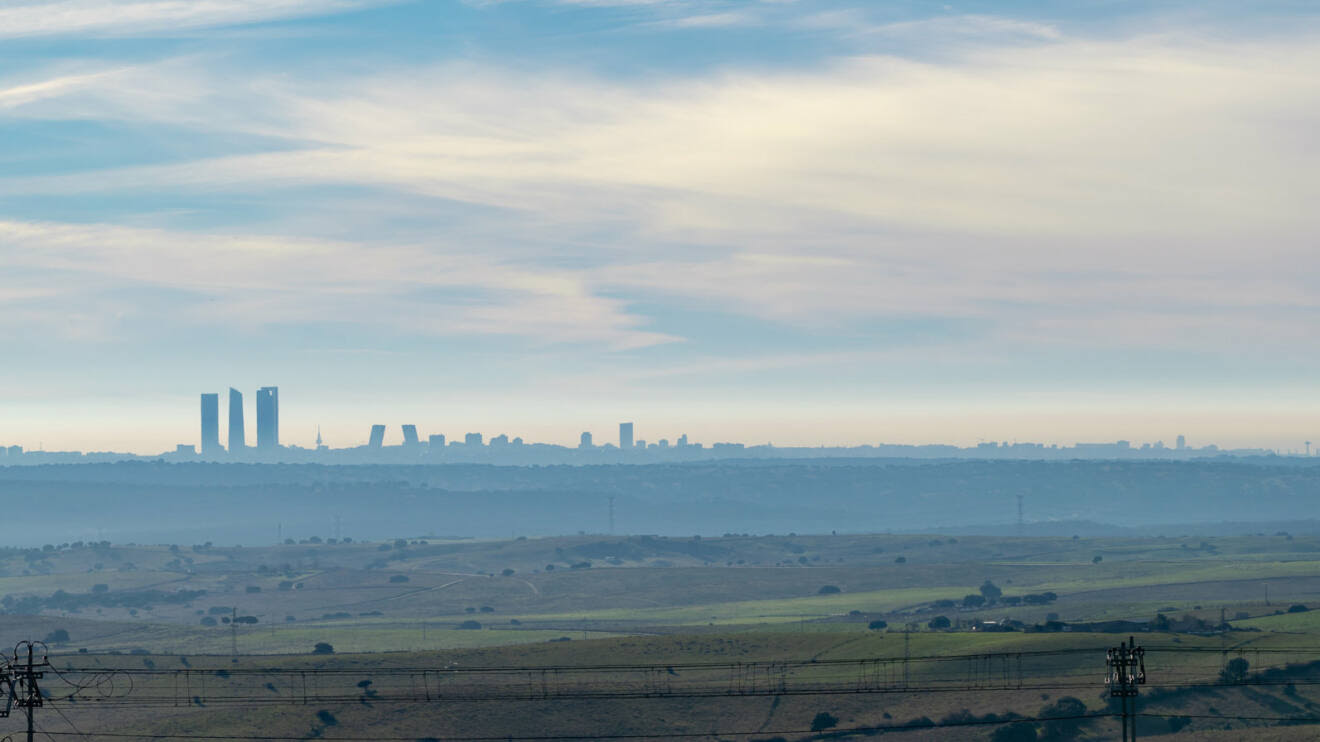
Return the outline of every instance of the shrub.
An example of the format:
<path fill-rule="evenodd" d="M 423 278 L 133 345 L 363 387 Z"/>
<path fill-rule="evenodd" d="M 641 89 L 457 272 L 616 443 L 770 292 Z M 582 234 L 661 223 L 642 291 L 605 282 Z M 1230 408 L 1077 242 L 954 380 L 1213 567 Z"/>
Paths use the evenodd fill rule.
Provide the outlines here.
<path fill-rule="evenodd" d="M 1219 677 L 1220 682 L 1224 684 L 1240 684 L 1246 681 L 1249 663 L 1246 659 L 1240 657 L 1229 661 L 1221 671 Z"/>
<path fill-rule="evenodd" d="M 91 592 L 94 594 L 102 594 L 108 592 L 109 588 L 107 584 L 101 583 L 92 585 Z"/>
<path fill-rule="evenodd" d="M 482 624 L 480 622 L 473 620 L 466 620 L 459 624 L 458 628 L 465 630 L 478 630 L 482 628 Z"/>
<path fill-rule="evenodd" d="M 832 585 L 824 585 L 818 589 L 818 594 L 822 595 L 831 594 L 837 594 L 842 592 L 838 586 Z"/>
<path fill-rule="evenodd" d="M 997 728 L 990 738 L 993 742 L 1035 742 L 1038 738 L 1036 728 L 1031 722 L 1019 721 Z"/>
<path fill-rule="evenodd" d="M 45 636 L 44 641 L 49 644 L 63 644 L 70 641 L 70 636 L 67 630 L 60 628 L 50 632 Z"/>
<path fill-rule="evenodd" d="M 948 617 L 940 615 L 928 622 L 928 627 L 932 629 L 946 629 L 951 627 L 952 623 Z"/>
<path fill-rule="evenodd" d="M 1292 604 L 1288 609 L 1287 613 L 1297 613 L 1306 612 L 1309 610 L 1307 606 L 1303 604 Z"/>
<path fill-rule="evenodd" d="M 315 644 L 312 654 L 319 655 L 325 655 L 334 654 L 334 648 L 329 642 L 320 642 Z"/>
<path fill-rule="evenodd" d="M 887 622 L 884 620 L 873 620 L 868 624 L 868 628 L 872 630 L 882 630 L 887 628 Z"/>
<path fill-rule="evenodd" d="M 506 568 L 502 570 L 501 574 L 506 577 L 511 576 L 515 574 L 515 570 L 511 568 Z"/>
<path fill-rule="evenodd" d="M 811 723 L 811 731 L 818 732 L 835 727 L 838 723 L 838 719 L 828 712 L 819 712 L 813 719 Z"/>

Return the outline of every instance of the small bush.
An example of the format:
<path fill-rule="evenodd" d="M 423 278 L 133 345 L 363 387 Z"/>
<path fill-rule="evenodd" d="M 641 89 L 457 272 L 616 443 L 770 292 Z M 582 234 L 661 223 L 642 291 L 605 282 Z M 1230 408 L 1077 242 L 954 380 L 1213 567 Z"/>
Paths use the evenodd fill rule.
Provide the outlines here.
<path fill-rule="evenodd" d="M 320 642 L 315 644 L 312 654 L 319 655 L 325 655 L 334 654 L 334 648 L 329 642 Z"/>
<path fill-rule="evenodd" d="M 837 594 L 842 592 L 838 586 L 832 585 L 825 585 L 818 589 L 818 594 L 822 595 L 833 594 Z"/>
<path fill-rule="evenodd" d="M 872 630 L 882 630 L 887 628 L 887 622 L 884 620 L 873 620 L 868 624 L 868 628 Z"/>
<path fill-rule="evenodd" d="M 466 620 L 459 624 L 458 628 L 465 630 L 478 630 L 482 628 L 482 624 L 480 622 L 473 620 Z"/>
<path fill-rule="evenodd" d="M 839 719 L 828 712 L 819 712 L 813 719 L 811 723 L 811 731 L 817 732 L 832 728 L 837 726 Z"/>

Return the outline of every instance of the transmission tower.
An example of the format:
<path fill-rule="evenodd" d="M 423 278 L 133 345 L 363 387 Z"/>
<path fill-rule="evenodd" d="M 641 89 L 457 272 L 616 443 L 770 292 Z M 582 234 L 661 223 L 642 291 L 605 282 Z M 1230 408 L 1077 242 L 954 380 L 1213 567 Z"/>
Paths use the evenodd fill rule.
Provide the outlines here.
<path fill-rule="evenodd" d="M 12 673 L 9 681 L 11 703 L 24 711 L 26 718 L 26 738 L 28 742 L 35 742 L 34 709 L 44 705 L 43 695 L 37 681 L 45 676 L 41 669 L 50 665 L 44 651 L 39 663 L 35 658 L 35 641 L 22 641 L 15 649 Z M 27 657 L 24 665 L 20 658 L 25 648 Z"/>
<path fill-rule="evenodd" d="M 1023 509 L 1024 495 L 1020 494 L 1016 495 L 1017 505 L 1017 536 L 1020 538 L 1024 536 L 1024 511 Z"/>
<path fill-rule="evenodd" d="M 1120 698 L 1123 731 L 1122 738 L 1124 742 L 1136 742 L 1137 735 L 1136 724 L 1136 699 L 1138 695 L 1138 686 L 1146 683 L 1146 675 L 1144 665 L 1144 648 L 1135 645 L 1135 638 L 1130 636 L 1128 642 L 1121 643 L 1119 647 L 1109 649 L 1106 654 L 1107 673 L 1106 684 L 1109 688 L 1111 697 Z"/>

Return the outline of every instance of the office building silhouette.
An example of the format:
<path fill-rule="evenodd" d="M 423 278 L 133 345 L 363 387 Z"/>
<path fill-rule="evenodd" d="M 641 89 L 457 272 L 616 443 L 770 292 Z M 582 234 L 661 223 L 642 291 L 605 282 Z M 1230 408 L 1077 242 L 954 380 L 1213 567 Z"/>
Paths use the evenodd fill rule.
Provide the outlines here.
<path fill-rule="evenodd" d="M 279 418 L 278 387 L 261 387 L 257 393 L 257 447 L 261 450 L 273 450 L 279 448 Z"/>
<path fill-rule="evenodd" d="M 632 449 L 634 445 L 634 434 L 632 421 L 619 424 L 619 445 L 621 449 L 626 450 Z"/>
<path fill-rule="evenodd" d="M 239 452 L 246 448 L 245 437 L 245 428 L 242 393 L 231 387 L 229 391 L 229 405 L 228 414 L 229 418 L 228 435 L 228 448 L 231 453 Z"/>
<path fill-rule="evenodd" d="M 372 425 L 368 445 L 368 447 L 374 449 L 382 448 L 386 427 L 382 424 Z"/>
<path fill-rule="evenodd" d="M 214 455 L 221 450 L 219 435 L 219 395 L 214 393 L 203 393 L 200 398 L 201 410 L 201 431 L 200 450 L 203 455 Z"/>
<path fill-rule="evenodd" d="M 406 424 L 402 426 L 402 430 L 404 441 L 404 446 L 413 447 L 420 445 L 420 441 L 416 425 L 410 424 Z"/>

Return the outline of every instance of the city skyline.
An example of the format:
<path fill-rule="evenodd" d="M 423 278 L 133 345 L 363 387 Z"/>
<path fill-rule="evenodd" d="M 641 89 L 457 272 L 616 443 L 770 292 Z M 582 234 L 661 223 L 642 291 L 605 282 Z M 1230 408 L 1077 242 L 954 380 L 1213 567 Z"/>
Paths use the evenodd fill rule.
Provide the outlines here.
<path fill-rule="evenodd" d="M 422 414 L 463 427 L 487 424 L 572 444 L 576 418 L 603 435 L 621 413 L 701 437 L 859 443 L 881 437 L 907 441 L 1166 439 L 1180 431 L 1232 444 L 1297 448 L 1320 417 L 1318 315 L 1320 150 L 1314 143 L 1320 87 L 1320 14 L 1306 4 L 1194 2 L 1096 4 L 624 1 L 171 3 L 76 0 L 17 0 L 0 9 L 0 118 L 12 156 L 0 170 L 0 262 L 12 280 L 0 289 L 4 349 L 22 362 L 0 366 L 0 440 L 149 451 L 197 435 L 176 414 L 200 388 L 254 390 L 271 377 L 299 384 L 299 410 L 282 415 L 282 438 L 310 446 L 318 422 L 329 440 L 358 439 L 361 420 Z"/>
<path fill-rule="evenodd" d="M 201 392 L 198 418 L 200 434 L 195 442 L 175 442 L 175 453 L 220 460 L 256 456 L 258 460 L 277 460 L 280 451 L 343 452 L 361 450 L 410 449 L 436 451 L 455 447 L 501 449 L 524 446 L 583 451 L 616 451 L 721 450 L 728 452 L 744 448 L 770 452 L 819 449 L 833 455 L 852 450 L 919 448 L 927 455 L 961 455 L 956 451 L 999 457 L 1008 452 L 1036 458 L 1070 451 L 1081 457 L 1198 455 L 1233 451 L 1237 456 L 1271 453 L 1312 455 L 1309 437 L 1296 448 L 1232 445 L 1222 446 L 1210 441 L 1188 443 L 1184 433 L 1147 441 L 1126 438 L 1062 441 L 1034 441 L 1015 438 L 979 439 L 973 444 L 954 440 L 905 441 L 879 438 L 847 443 L 820 441 L 797 442 L 781 440 L 777 446 L 772 439 L 715 438 L 706 443 L 690 438 L 685 429 L 675 434 L 638 435 L 635 421 L 617 422 L 615 439 L 602 436 L 599 444 L 594 430 L 579 431 L 575 444 L 565 443 L 561 434 L 545 441 L 519 435 L 468 430 L 462 433 L 436 432 L 419 423 L 371 423 L 365 441 L 350 436 L 342 441 L 324 440 L 322 425 L 317 424 L 314 445 L 284 444 L 280 439 L 279 386 L 259 387 L 255 398 L 257 446 L 248 447 L 243 393 L 229 387 L 228 436 L 223 442 L 219 439 L 219 393 Z M 111 452 L 148 456 L 159 452 L 97 447 L 91 452 Z M 17 452 L 25 449 L 21 444 L 0 442 L 0 448 Z M 52 453 L 62 450 L 78 453 L 80 449 L 52 449 Z"/>

